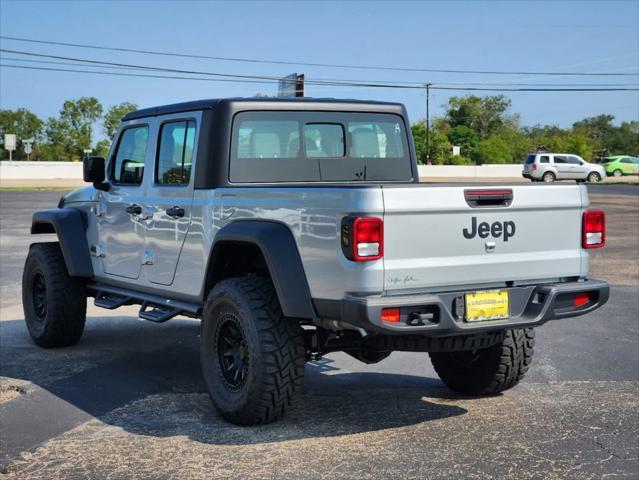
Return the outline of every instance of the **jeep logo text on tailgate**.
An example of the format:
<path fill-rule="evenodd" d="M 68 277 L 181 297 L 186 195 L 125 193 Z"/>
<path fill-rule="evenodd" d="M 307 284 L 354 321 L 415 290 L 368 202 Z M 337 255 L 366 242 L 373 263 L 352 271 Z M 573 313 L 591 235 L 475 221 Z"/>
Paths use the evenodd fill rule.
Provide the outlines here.
<path fill-rule="evenodd" d="M 514 236 L 516 229 L 514 221 L 499 222 L 495 222 L 491 224 L 484 222 L 477 224 L 477 217 L 471 217 L 471 225 L 470 229 L 464 228 L 463 231 L 464 238 L 471 239 L 478 235 L 481 238 L 487 238 L 490 234 L 493 237 L 498 238 L 503 235 L 504 242 L 507 242 L 510 237 Z"/>

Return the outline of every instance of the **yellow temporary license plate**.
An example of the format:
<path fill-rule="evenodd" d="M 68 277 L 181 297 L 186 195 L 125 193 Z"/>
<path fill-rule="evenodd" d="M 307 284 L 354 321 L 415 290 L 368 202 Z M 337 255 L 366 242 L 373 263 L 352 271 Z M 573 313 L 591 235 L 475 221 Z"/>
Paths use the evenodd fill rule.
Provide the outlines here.
<path fill-rule="evenodd" d="M 509 315 L 509 298 L 508 291 L 496 290 L 498 291 L 483 291 L 466 294 L 466 321 L 471 322 L 491 320 L 507 318 Z"/>

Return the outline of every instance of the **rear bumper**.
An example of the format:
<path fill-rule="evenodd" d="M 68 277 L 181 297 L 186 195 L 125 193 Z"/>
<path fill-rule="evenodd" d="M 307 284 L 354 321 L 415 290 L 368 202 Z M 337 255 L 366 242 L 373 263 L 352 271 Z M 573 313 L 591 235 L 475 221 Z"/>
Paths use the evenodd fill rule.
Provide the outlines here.
<path fill-rule="evenodd" d="M 413 334 L 432 336 L 466 335 L 486 331 L 538 326 L 550 320 L 574 317 L 594 311 L 606 303 L 609 297 L 609 287 L 606 282 L 592 279 L 572 282 L 520 287 L 504 288 L 509 292 L 510 318 L 469 323 L 464 320 L 465 298 L 465 291 L 429 294 L 375 297 L 347 297 L 340 301 L 324 300 L 313 300 L 319 317 L 334 320 L 340 320 L 358 328 L 381 333 L 402 335 Z M 381 320 L 381 310 L 386 307 L 396 307 L 400 309 L 400 323 L 386 323 Z M 588 291 L 590 298 L 589 302 L 576 308 L 573 304 L 574 294 Z"/>

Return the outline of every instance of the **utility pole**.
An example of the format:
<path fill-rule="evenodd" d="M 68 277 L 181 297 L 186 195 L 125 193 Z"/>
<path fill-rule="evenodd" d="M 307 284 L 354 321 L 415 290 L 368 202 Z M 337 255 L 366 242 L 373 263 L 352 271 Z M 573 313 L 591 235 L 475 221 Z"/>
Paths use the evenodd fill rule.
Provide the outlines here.
<path fill-rule="evenodd" d="M 431 164 L 430 155 L 430 134 L 429 129 L 430 131 L 429 110 L 429 96 L 431 83 L 426 83 L 426 118 L 425 122 L 426 138 L 426 156 L 427 164 Z"/>

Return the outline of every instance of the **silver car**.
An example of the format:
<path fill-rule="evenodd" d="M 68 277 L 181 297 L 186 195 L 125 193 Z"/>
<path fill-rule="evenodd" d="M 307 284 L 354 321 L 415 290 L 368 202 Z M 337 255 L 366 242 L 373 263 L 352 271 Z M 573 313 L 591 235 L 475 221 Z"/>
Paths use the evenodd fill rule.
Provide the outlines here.
<path fill-rule="evenodd" d="M 551 153 L 543 152 L 541 153 L 532 153 L 527 156 L 522 173 L 523 177 L 527 178 L 533 181 L 542 181 L 548 183 L 558 180 L 572 180 L 594 182 L 598 182 L 607 175 L 603 166 L 586 162 L 578 155 L 562 153 Z"/>

